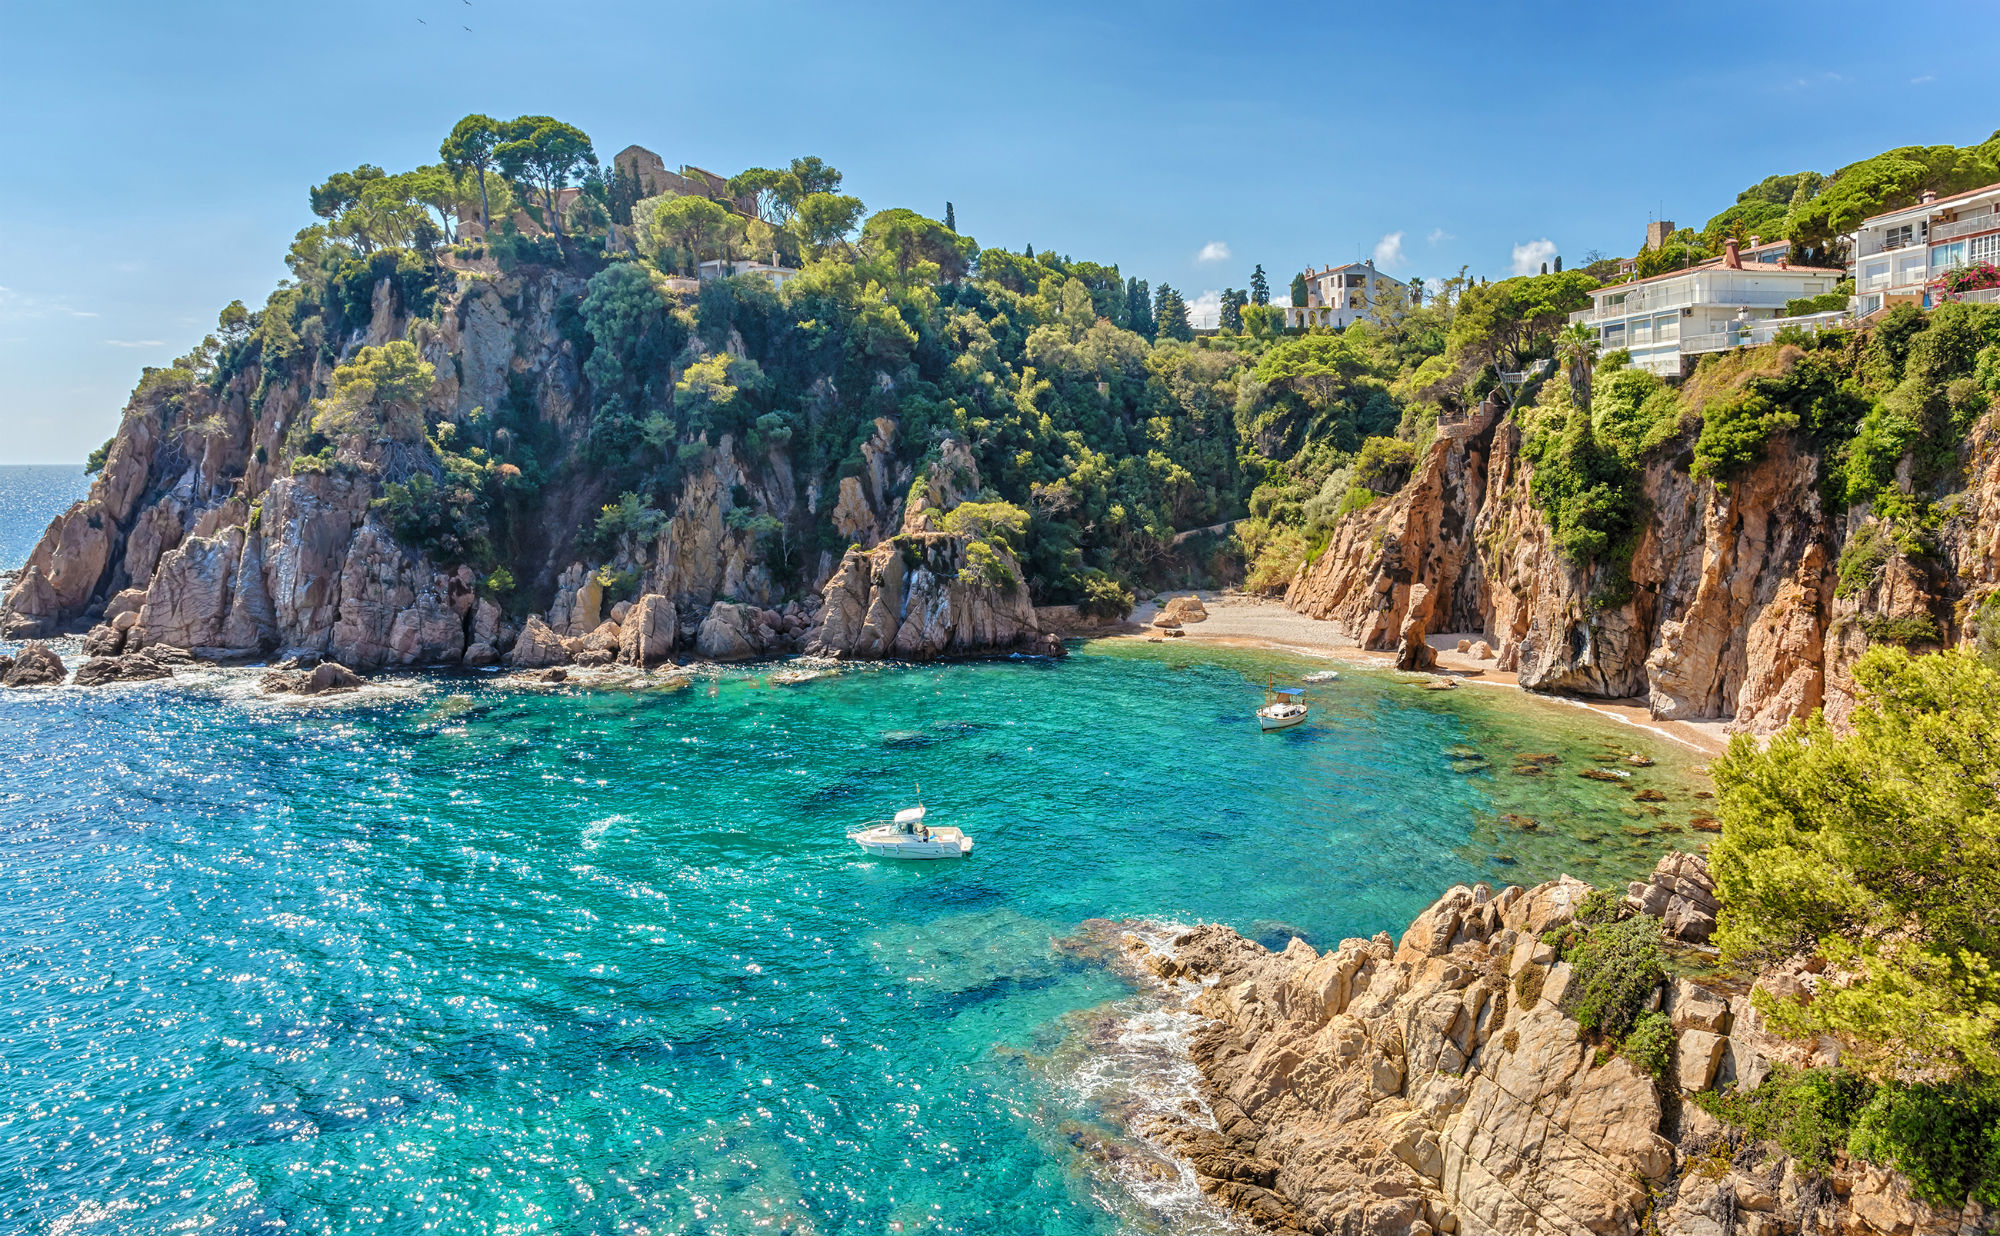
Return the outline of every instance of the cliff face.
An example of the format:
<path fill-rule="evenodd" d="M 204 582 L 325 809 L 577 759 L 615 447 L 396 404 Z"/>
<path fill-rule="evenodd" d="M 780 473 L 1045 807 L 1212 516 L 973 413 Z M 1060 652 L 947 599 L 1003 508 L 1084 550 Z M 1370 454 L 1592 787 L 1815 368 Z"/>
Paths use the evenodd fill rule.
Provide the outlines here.
<path fill-rule="evenodd" d="M 209 658 L 325 657 L 360 669 L 501 661 L 542 665 L 619 658 L 643 665 L 680 652 L 729 659 L 787 654 L 808 647 L 838 655 L 920 657 L 985 653 L 1034 641 L 1037 631 L 1017 566 L 1002 584 L 961 575 L 968 538 L 942 533 L 906 509 L 918 469 L 900 458 L 897 421 L 878 419 L 858 476 L 797 478 L 784 441 L 751 451 L 728 432 L 690 444 L 658 533 L 594 551 L 585 533 L 610 494 L 589 461 L 593 393 L 565 324 L 586 287 L 578 276 L 533 270 L 499 277 L 460 275 L 434 312 L 412 320 L 390 279 L 376 285 L 371 320 L 338 350 L 342 362 L 364 346 L 408 339 L 437 375 L 418 411 L 424 434 L 484 434 L 497 459 L 492 413 L 505 407 L 547 479 L 512 515 L 514 589 L 498 593 L 468 564 L 405 542 L 378 503 L 395 483 L 453 484 L 419 433 L 357 432 L 336 436 L 319 458 L 299 461 L 336 360 L 310 348 L 305 359 L 255 364 L 216 381 L 146 382 L 135 392 L 90 495 L 51 524 L 0 608 L 0 638 L 32 638 L 104 624 L 126 609 L 138 612 L 121 642 L 125 653 L 172 646 Z M 978 491 L 977 469 L 960 444 L 947 440 L 917 488 L 933 517 Z M 865 593 L 864 610 L 893 614 L 887 640 L 862 635 L 847 617 L 862 559 L 883 564 Z M 812 547 L 814 522 L 827 515 L 856 548 L 843 555 Z M 708 354 L 698 337 L 670 362 L 678 369 Z M 817 620 L 829 599 L 837 620 L 830 632 Z M 878 545 L 909 532 L 893 551 Z"/>
<path fill-rule="evenodd" d="M 1823 460 L 1789 435 L 1773 439 L 1763 459 L 1724 485 L 1690 477 L 1685 452 L 1667 451 L 1646 469 L 1641 487 L 1646 519 L 1631 560 L 1628 596 L 1614 605 L 1598 603 L 1610 590 L 1601 567 L 1579 567 L 1562 556 L 1531 493 L 1519 426 L 1490 402 L 1465 422 L 1443 425 L 1402 491 L 1342 520 L 1323 554 L 1301 568 L 1284 597 L 1289 608 L 1338 623 L 1365 648 L 1389 650 L 1424 632 L 1480 632 L 1526 688 L 1591 696 L 1645 698 L 1657 718 L 1729 720 L 1733 728 L 1766 734 L 1823 706 L 1836 721 L 1853 708 L 1852 666 L 1874 638 L 1891 631 L 1918 644 L 1968 638 L 1976 605 L 2000 585 L 2000 427 L 1992 412 L 1975 429 L 1967 468 L 1971 482 L 1930 552 L 1915 557 L 1898 549 L 1866 511 L 1833 512 L 1822 501 Z M 1839 589 L 1835 568 L 1846 548 L 1881 544 L 1880 554 Z"/>
<path fill-rule="evenodd" d="M 1219 925 L 1196 928 L 1148 961 L 1159 976 L 1201 984 L 1189 1006 L 1205 1019 L 1191 1050 L 1204 1082 L 1207 1109 L 1141 1131 L 1188 1159 L 1206 1193 L 1266 1228 L 1313 1233 L 1397 1236 L 1464 1233 L 1708 1236 L 1816 1231 L 1872 1236 L 1991 1231 L 1993 1218 L 1975 1204 L 1960 1215 L 1914 1202 L 1906 1179 L 1854 1163 L 1818 1181 L 1775 1150 L 1730 1142 L 1726 1129 L 1682 1096 L 1725 1083 L 1758 1085 L 1774 1058 L 1803 1063 L 1803 1052 L 1764 1031 L 1746 996 L 1730 999 L 1678 978 L 1657 995 L 1678 1036 L 1675 1073 L 1659 1087 L 1622 1054 L 1602 1058 L 1559 1006 L 1571 976 L 1538 935 L 1568 917 L 1588 887 L 1568 878 L 1532 890 L 1455 887 L 1414 921 L 1401 938 L 1350 939 L 1324 955 L 1297 940 L 1275 954 Z"/>

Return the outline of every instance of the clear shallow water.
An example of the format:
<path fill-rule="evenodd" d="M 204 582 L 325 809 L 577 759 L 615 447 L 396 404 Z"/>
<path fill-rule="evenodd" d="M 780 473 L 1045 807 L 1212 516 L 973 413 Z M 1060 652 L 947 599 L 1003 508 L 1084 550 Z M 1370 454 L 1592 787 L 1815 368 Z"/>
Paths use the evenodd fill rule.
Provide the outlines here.
<path fill-rule="evenodd" d="M 50 520 L 87 495 L 91 479 L 79 465 L 0 465 L 0 571 L 22 567 Z"/>
<path fill-rule="evenodd" d="M 247 671 L 104 689 L 0 694 L 0 1230 L 303 1232 L 1079 1232 L 1220 1230 L 1188 1180 L 1129 1151 L 1123 1120 L 1188 1093 L 1178 1025 L 1086 948 L 1053 946 L 1095 917 L 1226 921 L 1270 943 L 1394 930 L 1453 881 L 1629 877 L 1680 834 L 1648 834 L 1698 811 L 1685 754 L 1639 730 L 1614 731 L 1582 711 L 1495 691 L 1419 692 L 1387 675 L 1347 673 L 1300 729 L 1262 736 L 1247 719 L 1265 675 L 1315 668 L 1279 655 L 1124 644 L 1088 646 L 1067 661 L 856 670 L 788 689 L 733 671 L 673 692 L 583 692 L 426 677 L 322 706 L 265 702 Z M 963 824 L 979 844 L 969 861 L 934 865 L 867 860 L 843 833 L 910 802 L 918 780 L 935 821 Z M 1661 761 L 1614 785 L 1573 774 L 1635 749 Z M 1514 773 L 1521 753 L 1558 755 L 1545 773 Z M 1665 803 L 1633 804 L 1639 784 L 1666 791 Z"/>

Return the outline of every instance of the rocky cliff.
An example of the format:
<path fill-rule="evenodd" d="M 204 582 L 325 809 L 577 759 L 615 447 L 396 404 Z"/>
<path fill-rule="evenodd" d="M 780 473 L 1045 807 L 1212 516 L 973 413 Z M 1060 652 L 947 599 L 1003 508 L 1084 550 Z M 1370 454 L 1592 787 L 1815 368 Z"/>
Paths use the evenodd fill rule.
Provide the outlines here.
<path fill-rule="evenodd" d="M 1762 458 L 1725 484 L 1690 475 L 1686 442 L 1655 453 L 1640 482 L 1643 517 L 1625 585 L 1615 565 L 1577 565 L 1558 550 L 1547 519 L 1532 498 L 1520 423 L 1491 400 L 1463 420 L 1442 424 L 1402 490 L 1341 520 L 1322 553 L 1302 566 L 1284 596 L 1289 608 L 1337 623 L 1364 647 L 1408 652 L 1427 633 L 1477 633 L 1528 689 L 1601 697 L 1644 698 L 1659 719 L 1725 719 L 1734 728 L 1762 735 L 1822 707 L 1836 722 L 1854 707 L 1853 664 L 1875 638 L 1920 646 L 1972 639 L 1979 604 L 2000 586 L 2000 417 L 1990 412 L 1976 425 L 1964 457 L 1968 488 L 1938 504 L 1948 515 L 1932 543 L 1914 555 L 1862 507 L 1835 511 L 1824 498 L 1828 462 L 1794 434 L 1774 437 Z"/>
<path fill-rule="evenodd" d="M 1803 1063 L 1807 1052 L 1766 1032 L 1746 996 L 1731 998 L 1680 978 L 1654 994 L 1679 1037 L 1672 1074 L 1658 1084 L 1625 1056 L 1600 1053 L 1560 1007 L 1571 973 L 1539 936 L 1571 916 L 1588 887 L 1567 878 L 1534 888 L 1455 887 L 1415 920 L 1401 938 L 1349 939 L 1322 955 L 1298 939 L 1276 954 L 1217 925 L 1186 932 L 1163 955 L 1130 940 L 1160 977 L 1179 982 L 1204 1022 L 1191 1050 L 1204 1082 L 1206 1107 L 1144 1131 L 1190 1161 L 1205 1192 L 1263 1227 L 1280 1231 L 1379 1236 L 1428 1236 L 1432 1233 L 1709 1236 L 1820 1232 L 1867 1236 L 1991 1232 L 1996 1218 L 1974 1203 L 1962 1213 L 1937 1210 L 1912 1199 L 1906 1179 L 1854 1161 L 1821 1178 L 1716 1121 L 1684 1098 L 1714 1085 L 1758 1085 L 1774 1059 Z M 1656 885 L 1635 885 L 1634 902 L 1673 900 Z"/>
<path fill-rule="evenodd" d="M 678 654 L 731 660 L 813 650 L 841 656 L 928 658 L 1043 645 L 1013 556 L 1000 571 L 966 572 L 969 536 L 939 530 L 937 518 L 980 491 L 977 467 L 960 442 L 904 444 L 895 417 L 877 418 L 851 469 L 799 478 L 784 434 L 751 448 L 743 434 L 700 428 L 667 445 L 679 454 L 672 500 L 653 522 L 625 526 L 611 545 L 591 533 L 599 508 L 615 503 L 592 435 L 595 397 L 574 324 L 586 281 L 561 271 L 527 267 L 515 274 L 457 271 L 421 314 L 406 306 L 397 280 L 376 283 L 367 322 L 338 346 L 277 356 L 269 339 L 238 345 L 238 365 L 151 371 L 133 395 L 88 497 L 52 523 L 0 607 L 0 639 L 97 628 L 113 656 L 173 647 L 206 659 L 328 658 L 359 669 L 462 664 L 654 663 Z M 326 418 L 336 367 L 391 341 L 408 341 L 436 376 L 404 420 L 384 401 L 338 424 Z M 474 550 L 398 521 L 384 500 L 396 491 L 443 496 L 432 504 L 449 515 L 470 488 L 486 487 L 509 529 L 504 552 Z M 697 334 L 659 366 L 665 383 L 709 356 L 741 356 L 741 340 L 730 336 L 715 351 Z M 484 478 L 469 482 L 451 472 L 445 444 L 468 444 Z M 838 553 L 816 532 L 828 522 L 851 547 Z"/>

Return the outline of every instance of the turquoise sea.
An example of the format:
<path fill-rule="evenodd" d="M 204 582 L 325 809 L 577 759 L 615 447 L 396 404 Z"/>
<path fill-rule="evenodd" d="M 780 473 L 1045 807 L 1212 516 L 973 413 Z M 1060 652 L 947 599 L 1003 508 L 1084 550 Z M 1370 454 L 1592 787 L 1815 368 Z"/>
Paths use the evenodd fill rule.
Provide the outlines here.
<path fill-rule="evenodd" d="M 255 691 L 256 670 L 202 671 L 171 682 L 0 694 L 0 1232 L 414 1233 L 1208 1232 L 1234 1229 L 1133 1132 L 1144 1113 L 1194 1097 L 1181 1022 L 1105 961 L 1120 934 L 1088 920 L 1224 921 L 1272 945 L 1394 930 L 1453 881 L 1631 877 L 1702 809 L 1686 752 L 1575 708 L 1495 690 L 1421 691 L 1386 673 L 1345 671 L 1302 728 L 1264 736 L 1249 719 L 1263 679 L 1321 667 L 1275 654 L 1119 641 L 1081 646 L 1068 660 L 853 669 L 788 687 L 757 666 L 609 690 L 513 685 L 492 677 L 409 676 L 327 703 L 272 703 Z M 970 859 L 934 866 L 865 858 L 844 834 L 917 799 L 978 839 Z M 1635 751 L 1659 762 L 1609 782 L 1575 775 Z"/>

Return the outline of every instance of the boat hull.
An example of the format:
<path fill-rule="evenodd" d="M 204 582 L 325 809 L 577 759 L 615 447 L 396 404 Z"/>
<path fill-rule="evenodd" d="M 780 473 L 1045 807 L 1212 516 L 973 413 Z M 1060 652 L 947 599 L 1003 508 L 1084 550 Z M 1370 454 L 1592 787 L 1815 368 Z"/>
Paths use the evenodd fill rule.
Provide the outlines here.
<path fill-rule="evenodd" d="M 877 857 L 908 860 L 936 860 L 966 857 L 973 847 L 973 840 L 954 829 L 940 836 L 938 829 L 928 838 L 884 828 L 867 830 L 850 836 L 864 852 Z"/>
<path fill-rule="evenodd" d="M 1295 715 L 1279 716 L 1271 716 L 1260 713 L 1258 718 L 1261 729 L 1267 732 L 1295 726 L 1304 722 L 1309 714 L 1304 710 Z"/>

